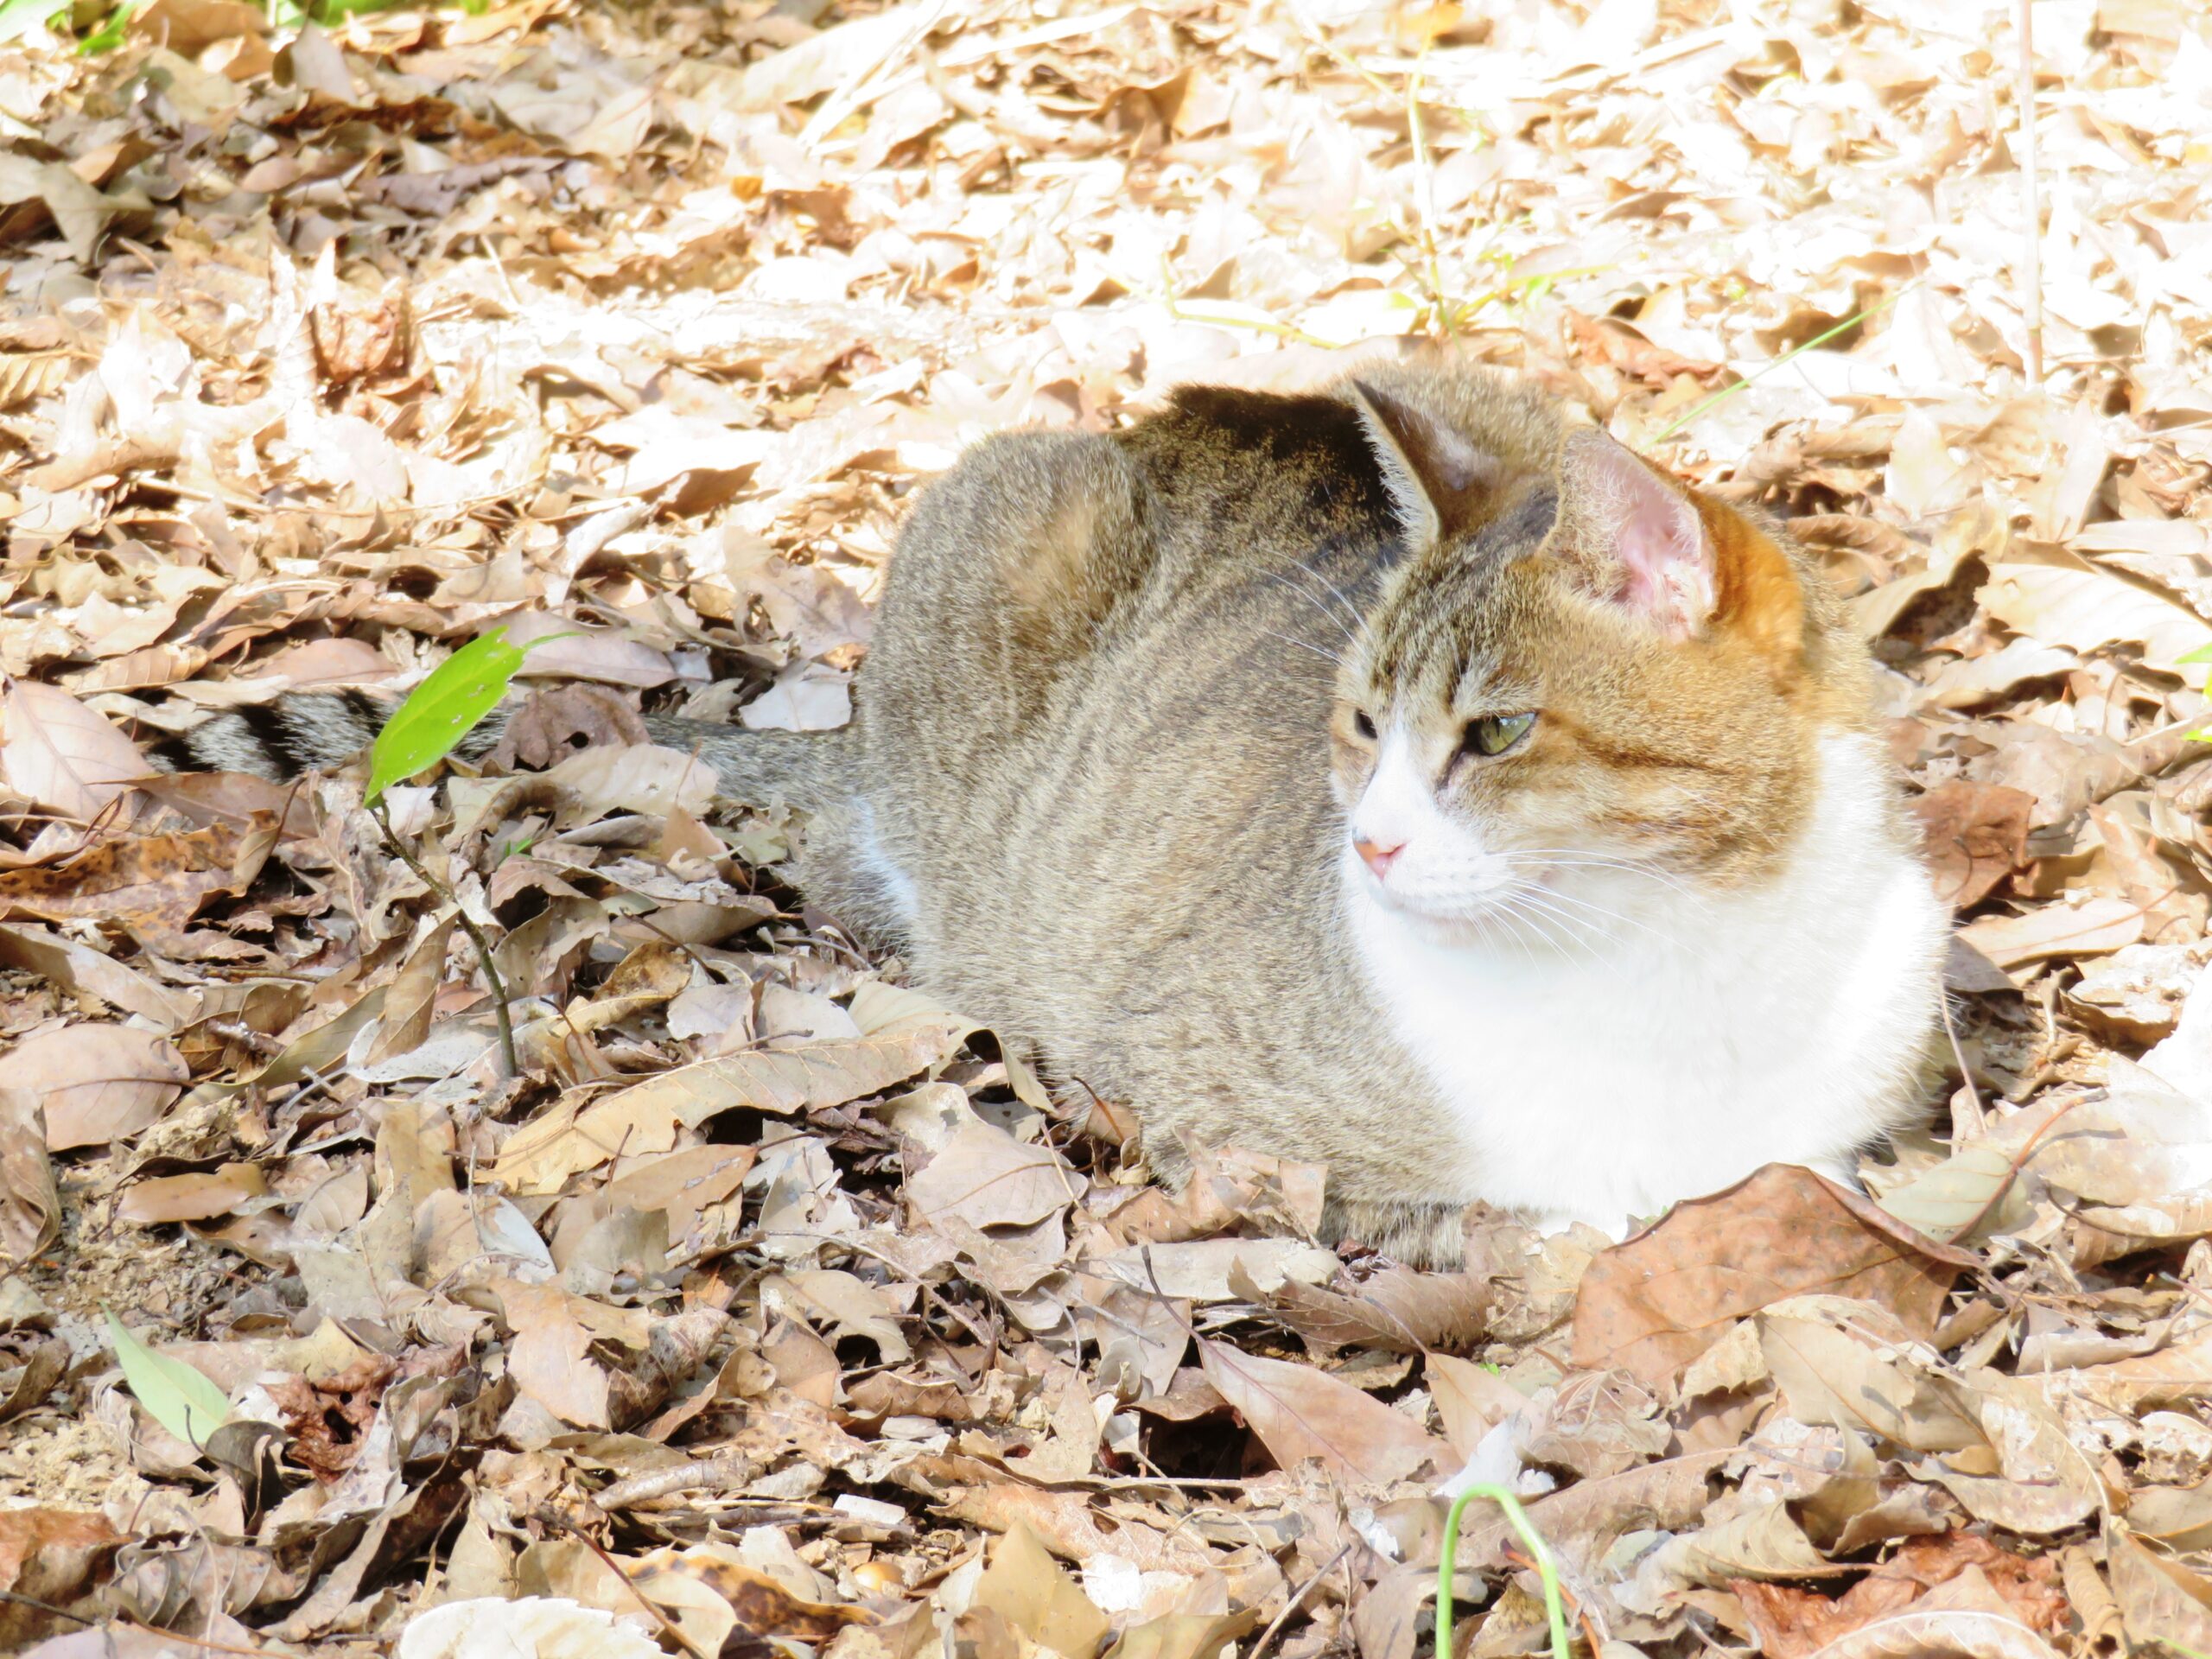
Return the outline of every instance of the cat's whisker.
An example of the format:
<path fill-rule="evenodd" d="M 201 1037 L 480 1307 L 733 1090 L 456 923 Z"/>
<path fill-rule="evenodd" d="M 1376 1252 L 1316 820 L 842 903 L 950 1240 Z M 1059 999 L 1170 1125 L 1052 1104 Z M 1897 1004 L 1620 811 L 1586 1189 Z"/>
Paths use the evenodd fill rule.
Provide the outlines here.
<path fill-rule="evenodd" d="M 1506 907 L 1491 906 L 1478 912 L 1474 919 L 1477 926 L 1487 930 L 1490 923 L 1496 921 L 1510 924 L 1506 934 L 1532 970 L 1537 967 L 1537 961 L 1526 939 L 1522 937 L 1519 924 L 1520 918 Z"/>
<path fill-rule="evenodd" d="M 1521 907 L 1518 896 L 1510 893 L 1500 896 L 1497 902 L 1499 908 L 1507 913 L 1514 914 L 1528 923 L 1530 927 L 1548 942 L 1554 951 L 1565 953 L 1567 948 L 1534 913 Z"/>
<path fill-rule="evenodd" d="M 1500 855 L 1511 867 L 1548 866 L 1559 868 L 1599 868 L 1647 878 L 1669 888 L 1702 909 L 1708 906 L 1707 897 L 1676 876 L 1644 861 L 1568 849 L 1529 849 L 1506 852 Z"/>
<path fill-rule="evenodd" d="M 1270 570 L 1260 573 L 1268 579 L 1276 582 L 1316 610 L 1344 635 L 1348 643 L 1355 641 L 1357 636 L 1352 627 L 1348 627 L 1344 620 L 1332 612 L 1321 598 L 1300 584 L 1293 582 L 1282 573 Z M 1353 621 L 1356 625 L 1359 620 L 1355 613 Z"/>
<path fill-rule="evenodd" d="M 1313 579 L 1337 601 L 1355 630 L 1364 626 L 1365 619 L 1358 608 L 1341 589 L 1306 562 L 1300 562 L 1293 567 Z"/>
<path fill-rule="evenodd" d="M 1559 908 L 1549 901 L 1549 896 L 1524 889 L 1518 894 L 1518 902 L 1528 906 L 1539 913 L 1554 919 L 1594 956 L 1605 955 L 1599 947 L 1615 943 L 1612 937 L 1593 920 Z"/>
<path fill-rule="evenodd" d="M 1680 943 L 1673 935 L 1651 926 L 1632 916 L 1555 887 L 1542 889 L 1543 895 L 1548 902 L 1569 906 L 1598 918 L 1637 929 L 1669 945 Z"/>
<path fill-rule="evenodd" d="M 1340 668 L 1344 666 L 1344 659 L 1339 654 L 1307 642 L 1269 630 L 1260 630 L 1266 636 L 1308 652 L 1328 661 Z"/>

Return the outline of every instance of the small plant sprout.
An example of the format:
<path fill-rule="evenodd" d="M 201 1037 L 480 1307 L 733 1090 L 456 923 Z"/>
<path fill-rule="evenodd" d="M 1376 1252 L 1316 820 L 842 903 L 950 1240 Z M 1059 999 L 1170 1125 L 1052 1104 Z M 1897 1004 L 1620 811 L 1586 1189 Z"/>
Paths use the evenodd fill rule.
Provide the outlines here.
<path fill-rule="evenodd" d="M 441 762 L 501 702 L 529 651 L 552 639 L 574 637 L 574 631 L 543 636 L 518 646 L 507 642 L 505 628 L 499 626 L 453 653 L 410 692 L 383 727 L 372 747 L 364 803 L 376 818 L 388 849 L 453 909 L 475 949 L 492 995 L 506 1075 L 512 1076 L 519 1070 L 506 994 L 487 940 L 457 897 L 413 856 L 393 831 L 383 798 L 390 786 L 417 775 Z"/>
<path fill-rule="evenodd" d="M 1451 1659 L 1452 1632 L 1452 1586 L 1461 1516 L 1469 1503 L 1478 1499 L 1497 1503 L 1523 1545 L 1541 1583 L 1548 1630 L 1551 1659 L 1570 1659 L 1570 1644 L 1556 1565 L 1549 1550 L 1515 1495 L 1500 1485 L 1475 1484 L 1457 1496 L 1447 1514 L 1441 1544 L 1435 1604 L 1435 1659 Z"/>

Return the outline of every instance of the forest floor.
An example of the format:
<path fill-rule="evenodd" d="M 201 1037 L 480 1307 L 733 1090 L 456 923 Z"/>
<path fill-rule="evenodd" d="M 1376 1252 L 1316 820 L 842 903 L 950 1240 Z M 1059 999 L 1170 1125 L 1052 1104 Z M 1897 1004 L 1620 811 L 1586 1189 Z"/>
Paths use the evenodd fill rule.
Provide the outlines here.
<path fill-rule="evenodd" d="M 0 1643 L 59 1653 L 488 1651 L 540 1618 L 548 1651 L 1095 1657 L 1409 1659 L 1429 1644 L 1445 1480 L 1471 1465 L 1525 1496 L 1578 1646 L 1623 1655 L 2212 1655 L 2212 1000 L 2201 667 L 2212 632 L 2212 25 L 2195 0 L 2042 0 L 2028 143 L 2012 6 L 1978 0 L 1497 0 L 1391 9 L 1341 1 L 585 6 L 546 0 L 301 26 L 238 0 L 149 0 L 83 54 L 11 0 L 0 58 Z M 1961 933 L 1951 964 L 1958 1069 L 1858 1196 L 1777 1168 L 1617 1246 L 1482 1219 L 1455 1275 L 1316 1246 L 1319 1171 L 1230 1152 L 1172 1198 L 1005 1051 L 840 942 L 775 876 L 794 826 L 711 801 L 690 757 L 634 744 L 639 708 L 808 729 L 838 725 L 906 505 L 976 436 L 1022 423 L 1110 428 L 1192 378 L 1285 388 L 1427 338 L 1533 378 L 1689 480 L 1794 518 L 1878 654 L 1897 756 Z M 490 626 L 530 638 L 540 729 L 591 740 L 537 780 L 445 772 L 391 792 L 396 859 L 349 772 L 284 789 L 237 774 L 145 779 L 147 745 L 302 687 L 397 694 Z M 1541 1574 L 1486 1504 L 1459 1545 L 1461 1652 L 1547 1651 Z M 506 1077 L 459 902 L 487 929 L 517 1001 L 521 1074 Z M 539 1599 L 402 1627 L 441 1603 Z"/>

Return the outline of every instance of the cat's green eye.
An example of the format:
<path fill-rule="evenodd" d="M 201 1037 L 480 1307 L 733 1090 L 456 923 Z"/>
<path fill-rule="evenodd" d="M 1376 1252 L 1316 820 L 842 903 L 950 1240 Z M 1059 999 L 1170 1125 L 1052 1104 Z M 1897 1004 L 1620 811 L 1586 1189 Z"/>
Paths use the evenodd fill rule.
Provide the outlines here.
<path fill-rule="evenodd" d="M 1511 715 L 1480 717 L 1467 725 L 1462 750 L 1487 757 L 1499 755 L 1518 744 L 1533 727 L 1537 717 L 1534 711 Z"/>

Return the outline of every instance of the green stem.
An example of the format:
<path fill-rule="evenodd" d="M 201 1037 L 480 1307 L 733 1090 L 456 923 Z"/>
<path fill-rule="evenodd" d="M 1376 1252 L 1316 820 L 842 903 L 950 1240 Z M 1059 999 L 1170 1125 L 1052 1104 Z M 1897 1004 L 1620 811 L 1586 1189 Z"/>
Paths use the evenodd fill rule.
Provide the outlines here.
<path fill-rule="evenodd" d="M 495 965 L 492 947 L 456 894 L 426 869 L 397 838 L 391 825 L 385 808 L 380 800 L 370 810 L 381 831 L 386 849 L 403 861 L 442 901 L 452 906 L 458 921 L 472 941 L 494 999 L 494 1008 L 505 1066 L 504 1076 L 512 1078 L 521 1071 L 505 988 Z"/>
<path fill-rule="evenodd" d="M 1804 353 L 1813 350 L 1891 307 L 1921 283 L 1916 279 L 1891 296 L 1808 340 L 1747 377 L 1707 397 L 1649 439 L 1651 444 L 1660 443 L 1713 408 Z"/>
<path fill-rule="evenodd" d="M 1569 1659 L 1570 1646 L 1556 1564 L 1515 1494 L 1502 1486 L 1478 1484 L 1461 1494 L 1449 1510 L 1445 1525 L 1438 1575 L 1435 1617 L 1435 1659 L 1452 1659 L 1452 1586 L 1461 1515 L 1470 1502 L 1478 1499 L 1497 1503 L 1526 1548 L 1541 1581 L 1553 1659 Z"/>

